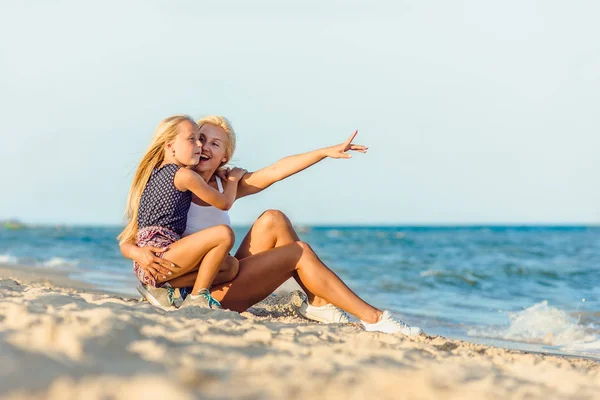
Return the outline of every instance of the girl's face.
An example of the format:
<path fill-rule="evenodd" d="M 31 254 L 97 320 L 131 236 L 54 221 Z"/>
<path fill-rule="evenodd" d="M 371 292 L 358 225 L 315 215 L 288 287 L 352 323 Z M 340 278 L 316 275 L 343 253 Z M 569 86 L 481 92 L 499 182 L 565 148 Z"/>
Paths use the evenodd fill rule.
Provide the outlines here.
<path fill-rule="evenodd" d="M 179 126 L 179 132 L 174 141 L 167 145 L 165 158 L 172 161 L 176 162 L 185 166 L 194 166 L 199 162 L 202 151 L 202 145 L 200 141 L 198 129 L 196 125 L 188 121 L 183 121 Z"/>
<path fill-rule="evenodd" d="M 200 140 L 202 144 L 202 151 L 199 163 L 196 165 L 195 170 L 200 173 L 205 172 L 215 172 L 223 163 L 228 161 L 226 157 L 226 150 L 225 146 L 229 137 L 222 128 L 208 124 L 203 124 L 200 129 Z"/>

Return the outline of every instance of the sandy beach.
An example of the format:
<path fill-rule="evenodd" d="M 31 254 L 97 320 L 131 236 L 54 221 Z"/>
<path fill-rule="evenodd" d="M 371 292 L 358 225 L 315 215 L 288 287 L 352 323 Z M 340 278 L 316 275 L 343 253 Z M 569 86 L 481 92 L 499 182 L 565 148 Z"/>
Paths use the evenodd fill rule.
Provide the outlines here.
<path fill-rule="evenodd" d="M 293 306 L 301 301 L 299 292 L 281 292 L 243 314 L 217 310 L 162 310 L 131 296 L 99 292 L 89 285 L 70 280 L 66 274 L 14 266 L 2 266 L 0 272 L 0 396 L 4 399 L 109 399 L 276 398 L 321 398 L 344 399 L 382 398 L 399 399 L 528 399 L 537 398 L 594 399 L 600 392 L 600 362 L 590 359 L 519 352 L 427 335 L 414 338 L 365 332 L 357 324 L 327 325 L 312 323 L 297 317 Z"/>

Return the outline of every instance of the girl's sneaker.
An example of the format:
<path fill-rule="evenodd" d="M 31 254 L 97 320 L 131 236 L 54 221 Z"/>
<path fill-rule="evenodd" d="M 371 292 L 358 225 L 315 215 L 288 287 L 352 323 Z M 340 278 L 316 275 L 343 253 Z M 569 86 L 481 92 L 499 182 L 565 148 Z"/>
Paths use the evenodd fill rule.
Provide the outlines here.
<path fill-rule="evenodd" d="M 304 300 L 297 310 L 304 318 L 315 321 L 325 323 L 348 323 L 350 322 L 347 314 L 342 310 L 330 303 L 320 307 L 316 307 L 309 304 Z"/>
<path fill-rule="evenodd" d="M 421 334 L 423 332 L 421 328 L 417 327 L 412 327 L 407 324 L 403 321 L 399 320 L 386 310 L 384 310 L 378 322 L 370 324 L 363 321 L 361 321 L 366 331 L 376 332 L 391 333 L 401 333 L 408 336 L 417 335 Z"/>
<path fill-rule="evenodd" d="M 153 286 L 139 283 L 136 287 L 139 293 L 151 304 L 155 306 L 168 308 L 173 306 L 178 307 L 181 303 L 177 301 L 176 294 L 176 289 L 172 288 L 168 282 L 160 288 L 157 288 Z"/>
<path fill-rule="evenodd" d="M 222 309 L 221 304 L 211 296 L 209 289 L 202 289 L 198 291 L 198 295 L 188 294 L 183 302 L 179 308 L 183 308 L 190 307 L 194 306 L 203 308 Z"/>

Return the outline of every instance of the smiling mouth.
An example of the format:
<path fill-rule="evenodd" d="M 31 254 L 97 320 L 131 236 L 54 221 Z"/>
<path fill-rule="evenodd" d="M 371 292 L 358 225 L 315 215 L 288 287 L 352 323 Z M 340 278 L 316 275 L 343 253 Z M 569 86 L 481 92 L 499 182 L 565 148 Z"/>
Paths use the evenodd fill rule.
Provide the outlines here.
<path fill-rule="evenodd" d="M 204 154 L 201 154 L 200 159 L 204 161 L 209 160 L 210 158 L 210 157 Z"/>

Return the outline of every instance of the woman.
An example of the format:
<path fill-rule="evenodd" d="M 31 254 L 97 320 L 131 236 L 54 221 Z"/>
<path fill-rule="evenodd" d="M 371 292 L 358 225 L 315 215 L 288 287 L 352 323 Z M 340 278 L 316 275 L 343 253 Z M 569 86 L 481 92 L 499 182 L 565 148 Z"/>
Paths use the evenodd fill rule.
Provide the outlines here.
<path fill-rule="evenodd" d="M 269 210 L 259 217 L 245 237 L 235 256 L 226 259 L 211 288 L 211 294 L 224 308 L 241 312 L 267 297 L 286 280 L 293 277 L 306 293 L 308 302 L 302 305 L 299 311 L 307 318 L 323 322 L 347 322 L 347 318 L 336 306 L 358 317 L 367 331 L 378 331 L 388 333 L 400 332 L 409 335 L 418 334 L 422 331 L 416 327 L 410 327 L 387 312 L 376 309 L 357 296 L 328 268 L 321 261 L 308 244 L 300 241 L 288 218 L 279 211 Z M 357 132 L 342 144 L 284 158 L 274 164 L 254 172 L 248 172 L 237 183 L 237 199 L 258 193 L 275 183 L 307 168 L 326 158 L 352 158 L 346 152 L 351 150 L 366 153 L 367 147 L 352 144 Z M 216 172 L 232 158 L 235 147 L 235 134 L 229 122 L 224 117 L 210 116 L 198 121 L 203 147 L 200 161 L 194 169 L 209 185 L 221 190 L 220 179 Z M 130 242 L 121 244 L 122 254 L 134 260 L 151 275 L 165 277 L 171 274 L 177 274 L 177 266 L 155 255 L 166 250 L 152 247 L 139 248 Z M 194 197 L 188 216 L 186 234 L 217 225 L 229 225 L 229 215 Z M 195 274 L 189 273 L 169 281 L 173 287 L 181 288 L 193 285 Z M 165 298 L 160 289 L 147 288 L 153 291 L 154 299 Z"/>

